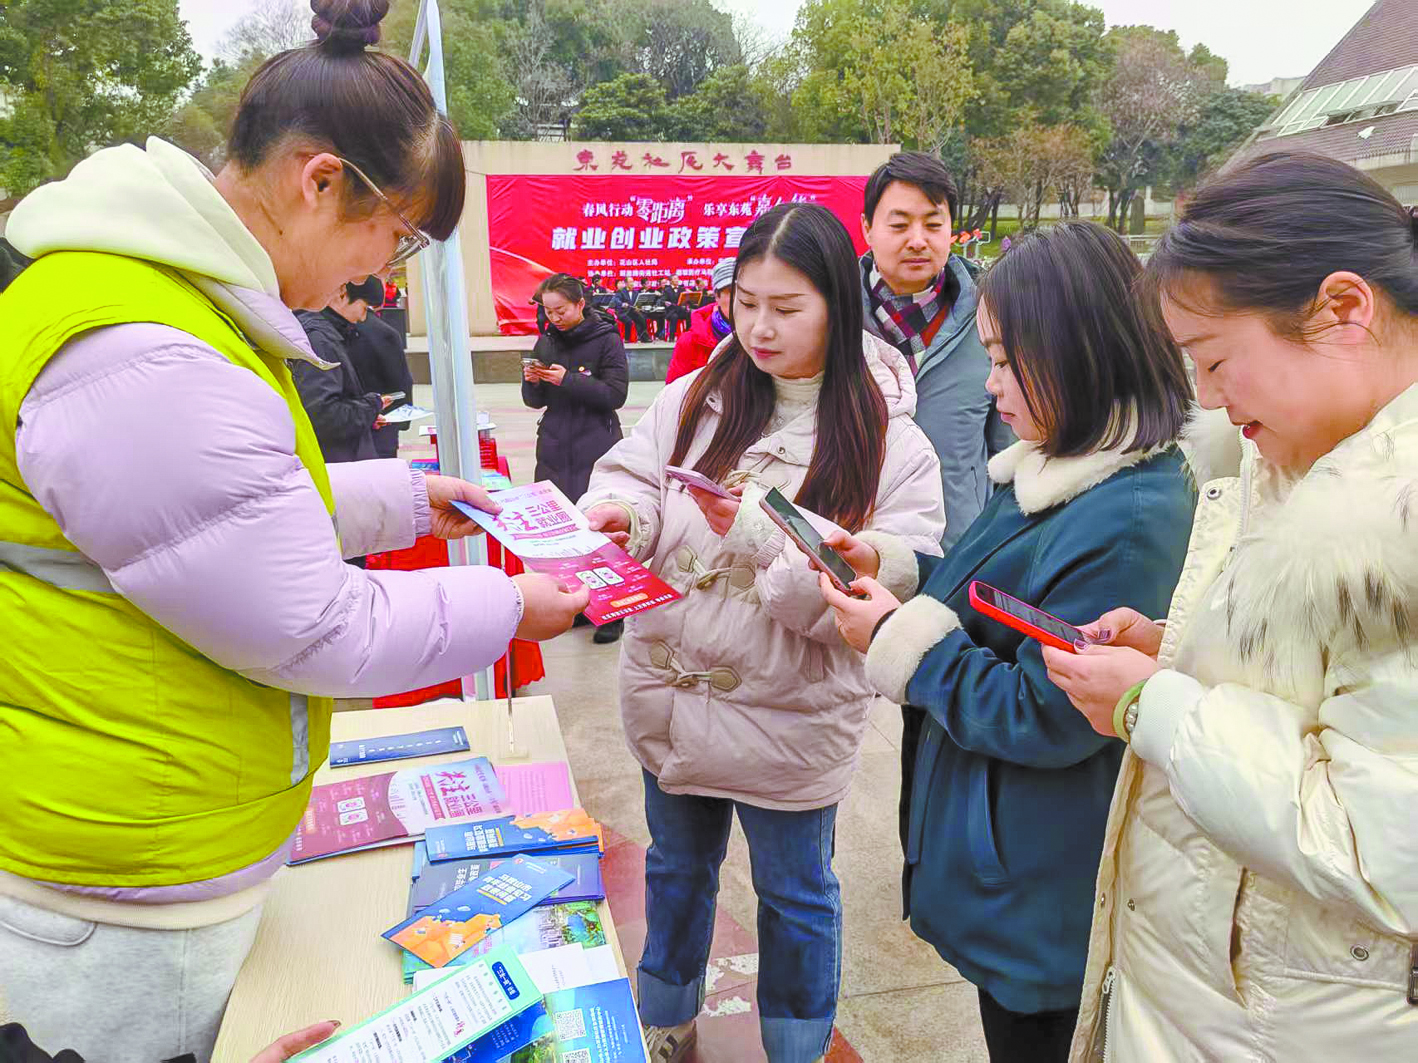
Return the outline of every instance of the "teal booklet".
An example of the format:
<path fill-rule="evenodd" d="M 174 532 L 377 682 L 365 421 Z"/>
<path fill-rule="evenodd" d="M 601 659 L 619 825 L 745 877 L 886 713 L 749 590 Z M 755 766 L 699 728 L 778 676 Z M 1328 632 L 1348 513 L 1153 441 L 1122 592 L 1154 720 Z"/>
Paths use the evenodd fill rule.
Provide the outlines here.
<path fill-rule="evenodd" d="M 302 1063 L 437 1063 L 485 1043 L 504 1054 L 520 1046 L 505 1028 L 529 1010 L 542 1010 L 542 997 L 512 950 L 503 948 L 479 957 L 373 1017 L 341 1031 L 322 1044 L 291 1058 Z"/>
<path fill-rule="evenodd" d="M 524 856 L 515 856 L 427 908 L 423 908 L 382 935 L 434 967 L 442 967 L 494 931 L 502 928 L 528 912 L 551 894 L 574 881 L 571 874 Z"/>

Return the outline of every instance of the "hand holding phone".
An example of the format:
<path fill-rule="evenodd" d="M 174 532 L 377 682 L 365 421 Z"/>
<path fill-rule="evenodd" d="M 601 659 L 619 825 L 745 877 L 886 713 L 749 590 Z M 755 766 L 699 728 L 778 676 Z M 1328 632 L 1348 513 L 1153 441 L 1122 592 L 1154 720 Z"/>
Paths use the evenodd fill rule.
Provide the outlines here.
<path fill-rule="evenodd" d="M 767 514 L 803 552 L 813 559 L 840 593 L 851 595 L 855 593 L 850 586 L 858 577 L 853 568 L 837 552 L 827 545 L 817 530 L 800 511 L 774 487 L 766 493 L 760 504 Z"/>
<path fill-rule="evenodd" d="M 726 488 L 697 471 L 680 467 L 667 465 L 664 471 L 666 477 L 709 494 L 726 499 L 737 499 Z"/>
<path fill-rule="evenodd" d="M 1076 643 L 1096 641 L 1083 631 L 1036 607 L 1028 604 L 980 581 L 972 581 L 969 590 L 970 603 L 981 613 L 1049 646 L 1071 653 L 1077 653 Z"/>

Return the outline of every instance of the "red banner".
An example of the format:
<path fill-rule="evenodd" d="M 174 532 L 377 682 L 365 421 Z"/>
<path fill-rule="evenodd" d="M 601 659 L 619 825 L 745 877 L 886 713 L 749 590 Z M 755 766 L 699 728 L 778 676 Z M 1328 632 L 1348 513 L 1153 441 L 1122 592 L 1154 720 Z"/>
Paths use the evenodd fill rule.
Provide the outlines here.
<path fill-rule="evenodd" d="M 781 202 L 815 202 L 827 207 L 844 222 L 859 253 L 866 251 L 860 226 L 866 177 L 765 176 L 761 177 L 677 176 L 488 175 L 487 180 L 492 288 L 502 334 L 535 334 L 535 312 L 530 300 L 539 282 L 555 272 L 653 281 L 670 275 L 680 282 L 692 278 L 707 282 L 716 262 L 734 257 L 746 228 L 760 212 Z"/>

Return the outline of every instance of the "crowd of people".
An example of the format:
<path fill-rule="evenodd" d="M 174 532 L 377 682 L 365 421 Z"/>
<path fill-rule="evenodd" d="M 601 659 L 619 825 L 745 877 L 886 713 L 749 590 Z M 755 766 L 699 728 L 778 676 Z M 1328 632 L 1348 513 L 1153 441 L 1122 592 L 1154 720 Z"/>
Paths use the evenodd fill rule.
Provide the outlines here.
<path fill-rule="evenodd" d="M 545 327 L 523 369 L 523 401 L 543 409 L 535 471 L 578 501 L 592 523 L 678 590 L 683 600 L 630 619 L 620 648 L 621 725 L 644 774 L 647 936 L 636 979 L 652 1063 L 687 1059 L 704 999 L 720 871 L 735 817 L 747 840 L 759 910 L 758 1019 L 770 1063 L 816 1063 L 828 1052 L 840 987 L 843 911 L 833 860 L 835 826 L 877 698 L 902 706 L 902 907 L 911 929 L 974 985 L 992 1062 L 1403 1059 L 1418 1057 L 1418 725 L 1418 538 L 1418 217 L 1362 172 L 1317 156 L 1275 152 L 1210 179 L 1142 265 L 1115 233 L 1082 220 L 1023 235 L 986 274 L 951 251 L 957 187 L 940 159 L 908 151 L 881 165 L 864 189 L 861 257 L 841 220 L 815 204 L 780 204 L 756 217 L 677 343 L 670 381 L 628 436 L 618 422 L 629 379 L 620 330 L 583 279 L 557 273 L 537 290 Z M 407 379 L 386 374 L 388 340 L 362 328 L 389 270 L 458 225 L 466 185 L 459 139 L 411 65 L 374 50 L 384 0 L 313 0 L 318 41 L 269 59 L 244 88 L 224 168 L 215 175 L 165 141 L 101 150 L 14 208 L 0 309 L 0 592 L 0 803 L 0 996 L 37 1045 L 125 1063 L 210 1055 L 225 1003 L 328 746 L 331 699 L 428 686 L 490 664 L 514 637 L 548 639 L 571 627 L 588 594 L 483 567 L 364 572 L 343 559 L 473 530 L 451 501 L 497 510 L 483 490 L 391 459 L 378 417 Z M 773 489 L 792 500 L 857 577 L 843 586 L 769 519 L 761 503 Z M 980 583 L 1077 627 L 1042 640 L 973 606 Z M 262 1054 L 271 1063 L 331 1032 L 321 1023 Z M 665 479 L 667 464 L 698 470 L 721 494 Z M 609 303 L 639 310 L 628 284 Z"/>

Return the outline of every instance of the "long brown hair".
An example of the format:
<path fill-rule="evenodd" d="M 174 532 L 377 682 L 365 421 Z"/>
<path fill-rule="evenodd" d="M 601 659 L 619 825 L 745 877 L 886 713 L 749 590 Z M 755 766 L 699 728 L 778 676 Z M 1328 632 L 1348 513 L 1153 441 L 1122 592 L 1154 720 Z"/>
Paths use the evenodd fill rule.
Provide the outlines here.
<path fill-rule="evenodd" d="M 845 226 L 826 208 L 813 204 L 781 204 L 761 214 L 744 234 L 735 266 L 734 285 L 745 263 L 773 256 L 805 275 L 828 304 L 828 332 L 824 379 L 818 401 L 816 437 L 808 473 L 794 501 L 851 531 L 860 531 L 874 509 L 886 447 L 888 408 L 863 353 L 863 309 L 856 255 Z M 735 330 L 726 347 L 698 377 L 685 395 L 671 464 L 682 464 L 693 444 L 710 395 L 718 394 L 724 409 L 708 447 L 693 467 L 713 480 L 723 480 L 749 447 L 765 435 L 776 402 L 772 378 L 754 364 Z"/>

